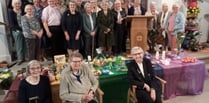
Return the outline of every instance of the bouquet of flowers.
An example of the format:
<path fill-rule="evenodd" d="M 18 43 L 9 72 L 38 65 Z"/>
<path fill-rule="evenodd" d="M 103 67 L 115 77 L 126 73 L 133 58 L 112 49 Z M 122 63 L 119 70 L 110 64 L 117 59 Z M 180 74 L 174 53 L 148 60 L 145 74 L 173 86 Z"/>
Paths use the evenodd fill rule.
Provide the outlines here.
<path fill-rule="evenodd" d="M 188 2 L 188 6 L 187 15 L 190 16 L 194 16 L 194 17 L 198 16 L 198 15 L 200 12 L 200 7 L 199 9 L 197 1 L 191 1 L 193 2 Z"/>

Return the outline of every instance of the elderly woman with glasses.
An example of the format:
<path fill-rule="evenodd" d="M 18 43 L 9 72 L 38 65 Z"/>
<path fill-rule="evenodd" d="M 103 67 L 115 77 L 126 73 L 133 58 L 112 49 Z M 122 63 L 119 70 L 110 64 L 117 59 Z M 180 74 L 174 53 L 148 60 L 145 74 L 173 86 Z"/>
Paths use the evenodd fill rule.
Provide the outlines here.
<path fill-rule="evenodd" d="M 49 78 L 45 76 L 42 76 L 41 73 L 42 71 L 40 62 L 36 60 L 33 60 L 28 63 L 26 73 L 27 77 L 20 82 L 20 84 L 18 94 L 18 103 L 52 103 L 51 90 L 50 85 Z"/>
<path fill-rule="evenodd" d="M 98 81 L 91 71 L 90 70 L 88 66 L 82 63 L 83 58 L 81 54 L 79 53 L 72 53 L 71 57 L 69 59 L 69 65 L 62 71 L 60 81 L 60 98 L 63 100 L 67 101 L 67 103 L 96 103 L 94 94 L 96 90 L 98 87 Z"/>

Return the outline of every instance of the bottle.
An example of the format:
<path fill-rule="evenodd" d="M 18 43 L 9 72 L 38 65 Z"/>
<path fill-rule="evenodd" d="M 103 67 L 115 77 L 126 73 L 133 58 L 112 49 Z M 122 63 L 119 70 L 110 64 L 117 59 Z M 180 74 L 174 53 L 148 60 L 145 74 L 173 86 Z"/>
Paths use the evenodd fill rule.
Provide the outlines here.
<path fill-rule="evenodd" d="M 159 51 L 156 51 L 155 58 L 158 59 L 159 59 Z"/>
<path fill-rule="evenodd" d="M 162 51 L 162 58 L 164 61 L 165 57 L 165 51 Z"/>

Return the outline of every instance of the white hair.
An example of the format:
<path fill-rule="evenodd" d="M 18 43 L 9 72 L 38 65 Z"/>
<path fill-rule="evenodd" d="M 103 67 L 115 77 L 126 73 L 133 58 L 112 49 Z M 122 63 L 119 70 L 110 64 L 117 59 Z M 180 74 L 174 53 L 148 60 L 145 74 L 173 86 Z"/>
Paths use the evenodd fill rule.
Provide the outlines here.
<path fill-rule="evenodd" d="M 175 6 L 179 8 L 180 8 L 180 5 L 178 3 L 174 3 L 173 6 Z"/>
<path fill-rule="evenodd" d="M 12 7 L 14 7 L 16 3 L 20 3 L 21 4 L 22 3 L 21 0 L 12 0 Z"/>
<path fill-rule="evenodd" d="M 133 54 L 138 50 L 144 52 L 142 48 L 137 46 L 133 47 L 131 50 L 131 54 Z"/>

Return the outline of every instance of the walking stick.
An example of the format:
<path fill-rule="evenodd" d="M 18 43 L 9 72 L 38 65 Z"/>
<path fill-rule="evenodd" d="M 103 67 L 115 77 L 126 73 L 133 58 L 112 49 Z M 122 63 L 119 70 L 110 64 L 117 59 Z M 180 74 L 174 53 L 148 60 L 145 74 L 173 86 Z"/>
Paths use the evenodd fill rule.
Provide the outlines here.
<path fill-rule="evenodd" d="M 92 59 L 94 55 L 94 35 L 92 38 Z"/>

